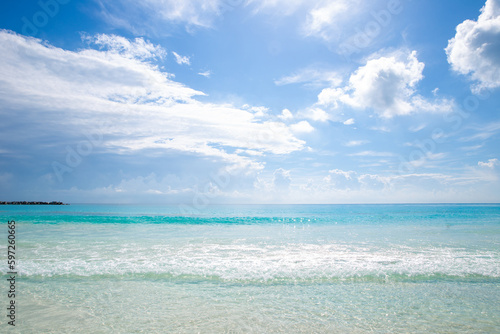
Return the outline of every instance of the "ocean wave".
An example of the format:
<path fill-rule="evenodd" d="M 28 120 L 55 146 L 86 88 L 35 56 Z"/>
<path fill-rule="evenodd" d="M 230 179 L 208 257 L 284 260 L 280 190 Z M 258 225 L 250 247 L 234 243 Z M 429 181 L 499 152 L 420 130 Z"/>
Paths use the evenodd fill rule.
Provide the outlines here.
<path fill-rule="evenodd" d="M 50 247 L 41 244 L 36 247 L 26 248 L 18 265 L 18 275 L 29 277 L 75 276 L 84 277 L 98 276 L 157 275 L 161 277 L 171 277 L 213 278 L 230 281 L 312 281 L 373 280 L 377 281 L 398 280 L 465 278 L 483 278 L 500 279 L 500 253 L 493 251 L 480 251 L 449 247 L 438 247 L 426 248 L 403 246 L 380 247 L 380 246 L 340 244 L 291 244 L 271 245 L 263 243 L 250 244 L 246 243 L 227 244 L 199 242 L 173 245 L 108 244 L 95 247 L 67 243 Z M 6 274 L 7 270 L 2 268 L 1 273 Z"/>

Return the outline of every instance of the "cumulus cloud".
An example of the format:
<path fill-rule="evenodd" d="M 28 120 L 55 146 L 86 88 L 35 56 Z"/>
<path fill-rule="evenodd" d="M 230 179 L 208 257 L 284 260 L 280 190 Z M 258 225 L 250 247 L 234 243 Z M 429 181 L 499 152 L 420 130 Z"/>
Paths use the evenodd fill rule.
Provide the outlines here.
<path fill-rule="evenodd" d="M 293 119 L 293 115 L 290 111 L 289 109 L 283 109 L 281 114 L 277 117 L 280 119 L 284 121 L 290 120 Z"/>
<path fill-rule="evenodd" d="M 303 186 L 301 191 L 312 191 L 311 196 L 317 196 L 316 198 L 333 200 L 342 203 L 354 198 L 361 202 L 365 201 L 379 203 L 387 202 L 392 203 L 425 202 L 437 202 L 454 200 L 459 202 L 467 198 L 474 202 L 493 202 L 499 198 L 497 194 L 491 198 L 492 191 L 498 183 L 498 178 L 489 174 L 477 173 L 473 170 L 470 174 L 465 173 L 460 176 L 455 176 L 438 173 L 420 173 L 383 175 L 375 174 L 364 174 L 349 170 L 334 169 L 329 171 L 327 176 L 320 180 L 310 181 L 307 186 Z M 471 189 L 484 189 L 484 195 L 477 191 L 471 198 Z M 472 183 L 478 187 L 471 188 Z"/>
<path fill-rule="evenodd" d="M 383 203 L 454 202 L 462 202 L 493 203 L 498 202 L 498 175 L 489 169 L 485 171 L 478 171 L 474 169 L 467 169 L 459 175 L 452 175 L 444 173 L 419 173 L 397 174 L 375 174 L 361 173 L 350 170 L 333 169 L 329 171 L 327 176 L 319 180 L 310 181 L 300 189 L 304 198 L 304 192 L 308 192 L 312 203 L 314 203 L 313 197 L 319 203 L 347 203 L 351 201 L 373 203 Z"/>
<path fill-rule="evenodd" d="M 418 61 L 416 51 L 408 53 L 404 52 L 396 52 L 391 55 L 374 58 L 367 61 L 366 65 L 359 67 L 350 77 L 346 86 L 338 88 L 325 88 L 318 96 L 318 106 L 329 106 L 334 109 L 344 105 L 359 109 L 373 109 L 380 117 L 389 118 L 400 115 L 406 115 L 421 111 L 451 111 L 451 101 L 443 100 L 429 101 L 416 93 L 416 86 L 423 76 L 424 63 Z"/>
<path fill-rule="evenodd" d="M 314 127 L 313 127 L 306 121 L 300 121 L 300 122 L 293 124 L 290 126 L 291 130 L 295 133 L 309 133 L 314 131 Z"/>
<path fill-rule="evenodd" d="M 362 173 L 350 170 L 332 169 L 326 175 L 296 180 L 292 183 L 290 170 L 279 168 L 269 175 L 255 174 L 245 179 L 247 188 L 237 188 L 242 185 L 233 174 L 228 178 L 221 176 L 200 180 L 194 183 L 176 174 L 160 176 L 155 174 L 118 179 L 113 185 L 87 190 L 75 188 L 70 190 L 51 193 L 55 198 L 63 198 L 67 195 L 80 200 L 94 201 L 98 199 L 104 201 L 111 199 L 115 200 L 135 201 L 139 199 L 154 202 L 170 201 L 188 203 L 193 210 L 209 203 L 220 203 L 228 200 L 234 203 L 309 203 L 313 204 L 324 203 L 376 203 L 461 202 L 494 203 L 499 201 L 498 186 L 498 173 L 488 167 L 477 166 L 469 169 L 459 175 L 452 175 L 444 173 L 376 174 Z"/>
<path fill-rule="evenodd" d="M 384 177 L 372 174 L 360 174 L 354 171 L 346 171 L 338 169 L 334 169 L 329 171 L 327 176 L 323 179 L 324 185 L 327 189 L 331 189 L 347 191 L 362 191 L 371 190 L 369 191 L 380 190 L 389 187 L 390 177 Z"/>
<path fill-rule="evenodd" d="M 318 107 L 314 107 L 303 111 L 300 114 L 300 116 L 311 120 L 321 122 L 325 122 L 331 119 L 331 117 L 327 112 L 322 109 Z"/>
<path fill-rule="evenodd" d="M 114 153 L 125 154 L 132 152 L 151 150 L 163 151 L 168 150 L 217 158 L 239 168 L 262 169 L 263 165 L 251 158 L 228 152 L 224 147 L 254 150 L 258 152 L 285 154 L 302 149 L 305 143 L 294 136 L 291 129 L 283 123 L 270 120 L 263 107 L 246 110 L 229 105 L 198 102 L 195 97 L 204 94 L 172 80 L 172 75 L 161 71 L 153 62 L 155 56 L 163 54 L 162 48 L 142 40 L 126 41 L 116 36 L 99 35 L 88 39 L 103 49 L 85 49 L 75 52 L 53 47 L 37 39 L 24 37 L 7 31 L 0 31 L 0 70 L 1 102 L 4 107 L 0 111 L 5 125 L 14 130 L 1 134 L 21 143 L 31 142 L 36 146 L 42 136 L 53 136 L 63 147 L 85 133 L 98 133 L 102 138 L 102 148 Z M 23 128 L 30 136 L 25 136 L 15 131 L 13 126 L 23 119 Z M 15 118 L 8 110 L 17 110 Z"/>
<path fill-rule="evenodd" d="M 466 20 L 456 27 L 456 36 L 450 40 L 446 49 L 448 60 L 454 70 L 462 74 L 467 75 L 476 82 L 472 89 L 477 92 L 485 88 L 495 88 L 500 87 L 500 0 L 487 0 L 477 20 L 478 21 Z"/>

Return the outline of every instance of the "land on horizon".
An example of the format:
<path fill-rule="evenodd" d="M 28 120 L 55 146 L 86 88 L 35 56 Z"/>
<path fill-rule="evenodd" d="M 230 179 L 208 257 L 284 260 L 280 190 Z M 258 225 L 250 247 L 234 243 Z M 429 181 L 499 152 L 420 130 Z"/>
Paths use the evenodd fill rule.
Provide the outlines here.
<path fill-rule="evenodd" d="M 69 204 L 57 201 L 46 202 L 40 201 L 0 201 L 0 205 L 69 205 Z"/>

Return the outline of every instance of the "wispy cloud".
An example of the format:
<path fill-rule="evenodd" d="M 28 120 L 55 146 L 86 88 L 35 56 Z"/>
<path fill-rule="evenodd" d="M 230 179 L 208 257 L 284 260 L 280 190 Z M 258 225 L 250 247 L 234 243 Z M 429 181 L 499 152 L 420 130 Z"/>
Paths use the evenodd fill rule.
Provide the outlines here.
<path fill-rule="evenodd" d="M 339 27 L 349 18 L 359 11 L 359 1 L 338 0 L 334 1 L 325 1 L 315 5 L 315 6 L 308 11 L 307 18 L 303 26 L 303 33 L 307 36 L 316 36 L 328 41 L 338 34 L 334 34 L 339 31 Z"/>
<path fill-rule="evenodd" d="M 395 154 L 390 152 L 369 151 L 368 151 L 363 151 L 361 152 L 349 154 L 349 156 L 370 157 L 386 157 L 395 156 Z"/>
<path fill-rule="evenodd" d="M 185 64 L 186 65 L 190 65 L 190 58 L 186 56 L 182 56 L 175 52 L 172 52 L 174 56 L 177 63 L 177 64 L 181 65 Z"/>
<path fill-rule="evenodd" d="M 174 24 L 183 24 L 189 30 L 196 28 L 208 28 L 212 27 L 214 22 L 222 13 L 225 3 L 223 0 L 186 0 L 182 1 L 170 0 L 150 0 L 139 2 L 128 0 L 119 1 L 115 0 L 106 0 L 108 1 L 97 0 L 101 9 L 100 14 L 110 25 L 128 29 L 132 31 L 139 31 L 144 30 L 156 33 L 162 33 L 158 29 L 159 26 L 163 26 L 167 23 Z M 143 20 L 137 18 L 144 18 Z"/>
<path fill-rule="evenodd" d="M 368 143 L 371 141 L 365 140 L 352 140 L 344 144 L 344 146 L 351 147 L 360 146 Z"/>
<path fill-rule="evenodd" d="M 118 54 L 123 57 L 128 58 L 133 58 L 141 60 L 162 59 L 168 54 L 165 49 L 159 45 L 155 45 L 148 41 L 141 38 L 136 38 L 132 41 L 120 36 L 114 35 L 99 34 L 92 36 L 82 32 L 81 39 L 91 45 L 97 46 L 101 50 Z"/>
<path fill-rule="evenodd" d="M 269 120 L 265 114 L 257 116 L 255 111 L 236 108 L 232 106 L 198 102 L 196 96 L 204 94 L 172 80 L 170 75 L 161 71 L 145 58 L 152 60 L 154 52 L 162 49 L 142 41 L 126 43 L 115 36 L 100 36 L 92 40 L 106 41 L 103 45 L 110 45 L 109 50 L 86 49 L 74 52 L 53 47 L 36 39 L 28 38 L 5 31 L 0 31 L 0 56 L 3 60 L 0 64 L 1 77 L 0 84 L 5 87 L 0 97 L 5 110 L 9 108 L 21 109 L 26 129 L 43 124 L 50 124 L 51 135 L 58 137 L 61 145 L 72 140 L 75 134 L 94 131 L 104 122 L 111 125 L 103 130 L 103 148 L 109 148 L 110 152 L 135 152 L 149 149 L 178 151 L 216 157 L 231 164 L 253 168 L 262 168 L 261 164 L 246 157 L 226 152 L 223 147 L 245 148 L 261 152 L 285 154 L 304 148 L 304 143 L 293 135 L 291 128 L 282 123 Z M 22 142 L 27 140 L 13 131 L 12 136 Z M 33 131 L 33 136 L 30 140 L 35 140 L 37 131 Z"/>
<path fill-rule="evenodd" d="M 212 73 L 211 71 L 202 71 L 204 72 L 199 72 L 198 74 L 207 78 L 211 78 L 209 77 L 213 74 Z"/>
<path fill-rule="evenodd" d="M 285 76 L 275 81 L 275 85 L 302 84 L 315 87 L 334 86 L 339 85 L 342 81 L 341 77 L 335 72 L 322 69 L 318 67 L 309 67 L 300 70 L 287 76 Z"/>
<path fill-rule="evenodd" d="M 480 145 L 468 146 L 460 147 L 461 150 L 468 151 L 476 151 L 480 149 L 485 145 L 481 144 Z"/>
<path fill-rule="evenodd" d="M 466 142 L 475 141 L 477 140 L 484 141 L 492 137 L 498 133 L 500 132 L 500 122 L 496 122 L 494 123 L 486 124 L 486 125 L 478 127 L 479 126 L 473 126 L 469 128 L 477 132 L 476 133 L 476 134 L 469 136 L 465 136 L 460 139 L 461 141 Z"/>
<path fill-rule="evenodd" d="M 424 124 L 420 124 L 418 125 L 414 125 L 409 128 L 409 131 L 414 132 L 418 132 L 425 128 L 428 125 Z"/>

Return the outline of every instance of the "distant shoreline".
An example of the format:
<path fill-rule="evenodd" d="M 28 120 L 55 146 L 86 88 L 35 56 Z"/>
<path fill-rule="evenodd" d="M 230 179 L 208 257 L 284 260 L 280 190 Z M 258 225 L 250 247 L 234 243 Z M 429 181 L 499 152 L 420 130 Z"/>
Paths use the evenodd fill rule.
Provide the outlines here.
<path fill-rule="evenodd" d="M 19 201 L 5 202 L 0 201 L 0 205 L 70 205 L 62 202 L 53 201 L 51 202 L 31 201 Z"/>

